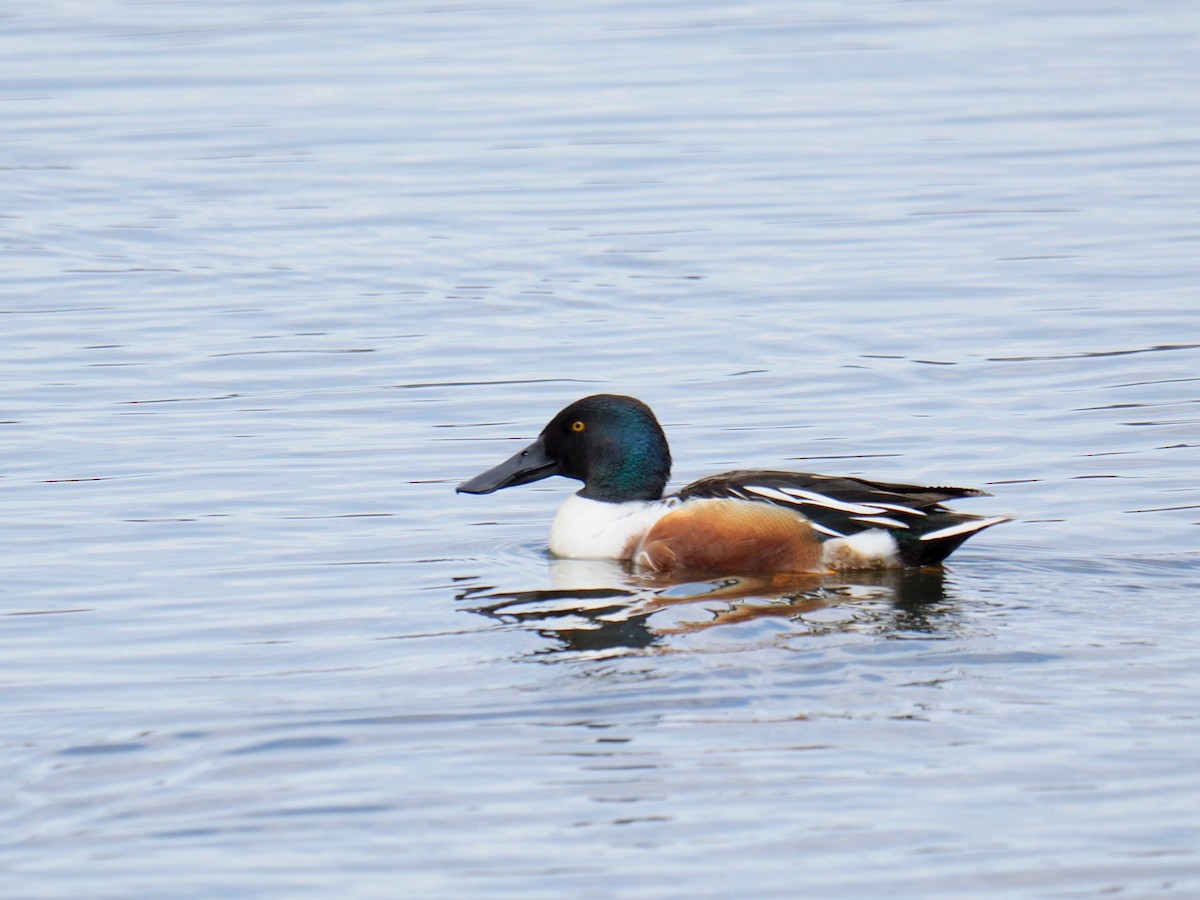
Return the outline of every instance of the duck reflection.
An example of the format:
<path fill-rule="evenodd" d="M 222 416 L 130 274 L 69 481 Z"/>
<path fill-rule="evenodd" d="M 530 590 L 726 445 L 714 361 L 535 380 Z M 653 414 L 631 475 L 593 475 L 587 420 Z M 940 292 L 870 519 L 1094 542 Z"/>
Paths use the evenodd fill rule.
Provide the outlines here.
<path fill-rule="evenodd" d="M 719 578 L 680 582 L 657 579 L 608 560 L 551 559 L 552 588 L 512 591 L 477 586 L 459 593 L 458 599 L 469 602 L 471 611 L 498 621 L 525 626 L 550 640 L 556 645 L 543 653 L 579 652 L 600 653 L 640 650 L 666 644 L 673 637 L 765 619 L 788 620 L 808 634 L 850 631 L 878 633 L 937 633 L 945 613 L 945 573 L 940 569 L 908 569 L 855 573 L 853 577 L 825 575 Z"/>

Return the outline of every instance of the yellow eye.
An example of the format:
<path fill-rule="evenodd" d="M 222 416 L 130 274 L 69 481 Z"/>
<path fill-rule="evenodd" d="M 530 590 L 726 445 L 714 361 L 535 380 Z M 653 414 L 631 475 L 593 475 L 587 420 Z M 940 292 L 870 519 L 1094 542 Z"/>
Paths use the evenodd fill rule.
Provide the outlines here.
<path fill-rule="evenodd" d="M 577 420 L 571 424 L 571 429 L 573 432 L 580 433 L 584 431 L 586 427 L 585 422 Z"/>

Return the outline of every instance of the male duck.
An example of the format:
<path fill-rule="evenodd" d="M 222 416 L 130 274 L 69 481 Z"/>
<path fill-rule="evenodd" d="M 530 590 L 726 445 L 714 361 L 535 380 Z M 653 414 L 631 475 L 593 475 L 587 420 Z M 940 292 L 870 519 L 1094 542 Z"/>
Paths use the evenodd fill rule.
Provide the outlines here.
<path fill-rule="evenodd" d="M 939 505 L 948 499 L 988 495 L 978 489 L 951 487 L 928 487 L 876 482 L 858 478 L 759 470 L 739 470 L 701 479 L 668 496 L 663 495 L 672 462 L 664 432 L 649 406 L 631 397 L 601 394 L 580 399 L 557 414 L 531 445 L 499 465 L 459 485 L 457 492 L 482 494 L 559 475 L 583 481 L 584 488 L 567 499 L 552 523 L 549 551 L 557 557 L 628 560 L 653 572 L 680 570 L 734 574 L 820 573 L 832 570 L 890 568 L 937 565 L 974 533 L 1008 520 L 1006 516 L 984 517 L 960 513 Z"/>

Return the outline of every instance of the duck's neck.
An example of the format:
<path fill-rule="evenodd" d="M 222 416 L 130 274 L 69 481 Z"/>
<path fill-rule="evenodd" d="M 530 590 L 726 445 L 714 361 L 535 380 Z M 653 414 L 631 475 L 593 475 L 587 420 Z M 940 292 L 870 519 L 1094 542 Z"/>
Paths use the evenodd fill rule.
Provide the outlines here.
<path fill-rule="evenodd" d="M 665 439 L 659 434 L 647 434 L 640 440 L 626 440 L 617 445 L 598 448 L 585 479 L 585 487 L 578 493 L 585 498 L 612 503 L 621 503 L 631 501 L 652 501 L 661 499 L 669 477 L 671 462 Z"/>

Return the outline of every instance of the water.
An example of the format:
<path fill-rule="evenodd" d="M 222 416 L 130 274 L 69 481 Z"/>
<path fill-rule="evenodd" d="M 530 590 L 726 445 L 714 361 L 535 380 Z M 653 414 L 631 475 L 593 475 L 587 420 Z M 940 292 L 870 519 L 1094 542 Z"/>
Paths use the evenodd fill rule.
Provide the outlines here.
<path fill-rule="evenodd" d="M 1200 15 L 1183 4 L 665 3 L 383 5 L 58 3 L 0 19 L 0 213 L 3 224 L 0 594 L 4 710 L 0 868 L 4 896 L 991 896 L 1194 895 L 1200 887 L 1194 606 L 1199 588 L 1200 332 L 1196 307 Z M 635 394 L 658 410 L 673 445 L 676 483 L 741 465 L 982 486 L 996 495 L 958 506 L 1018 518 L 970 541 L 942 577 L 829 579 L 792 596 L 696 597 L 632 580 L 614 566 L 551 562 L 544 551 L 550 517 L 572 485 L 559 479 L 484 497 L 454 496 L 452 485 L 505 457 L 568 401 L 598 390 Z"/>

